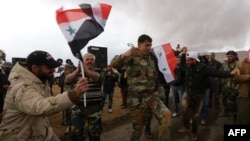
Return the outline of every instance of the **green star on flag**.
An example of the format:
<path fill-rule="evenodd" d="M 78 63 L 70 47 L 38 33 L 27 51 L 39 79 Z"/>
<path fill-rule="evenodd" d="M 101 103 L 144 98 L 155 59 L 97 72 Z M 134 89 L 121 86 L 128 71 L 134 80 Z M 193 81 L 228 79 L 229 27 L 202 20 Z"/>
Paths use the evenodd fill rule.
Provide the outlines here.
<path fill-rule="evenodd" d="M 167 72 L 167 67 L 166 69 L 165 67 L 161 70 L 165 72 L 166 70 Z"/>
<path fill-rule="evenodd" d="M 176 58 L 171 45 L 172 44 L 168 43 L 155 47 L 153 47 L 153 51 L 154 51 L 156 58 L 157 56 L 158 67 L 160 71 L 163 75 L 165 79 L 168 83 L 174 80 L 175 78 L 174 69 L 176 68 L 177 62 Z"/>
<path fill-rule="evenodd" d="M 71 35 L 76 33 L 76 29 L 74 29 L 70 26 L 69 25 L 69 29 L 65 30 L 68 31 L 70 34 Z"/>
<path fill-rule="evenodd" d="M 162 55 L 161 51 L 158 55 L 159 55 L 160 58 Z"/>

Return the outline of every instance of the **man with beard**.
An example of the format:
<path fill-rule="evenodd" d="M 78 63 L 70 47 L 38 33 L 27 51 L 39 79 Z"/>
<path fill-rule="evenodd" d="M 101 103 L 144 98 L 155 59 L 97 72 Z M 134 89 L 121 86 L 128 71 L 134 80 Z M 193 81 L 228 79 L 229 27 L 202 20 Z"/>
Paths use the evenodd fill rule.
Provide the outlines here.
<path fill-rule="evenodd" d="M 88 124 L 88 129 L 89 141 L 100 141 L 100 137 L 102 130 L 102 94 L 101 90 L 102 80 L 99 73 L 94 70 L 95 61 L 95 57 L 92 53 L 88 53 L 83 56 L 83 63 L 82 63 L 84 71 L 84 76 L 88 77 L 89 89 L 86 93 L 86 105 L 82 102 L 75 104 L 71 109 L 72 113 L 70 129 L 71 137 L 72 140 L 84 140 L 85 136 L 84 135 L 84 127 L 86 120 Z M 79 64 L 77 69 L 73 72 L 67 75 L 65 79 L 65 82 L 69 84 L 71 83 L 75 83 L 77 81 L 82 77 L 81 64 Z"/>
<path fill-rule="evenodd" d="M 27 60 L 25 65 L 18 63 L 13 67 L 9 76 L 9 80 L 11 84 L 8 90 L 5 101 L 4 107 L 3 118 L 2 122 L 0 126 L 0 141 L 15 141 L 19 140 L 32 141 L 36 140 L 57 141 L 61 141 L 54 133 L 48 121 L 48 116 L 59 112 L 67 109 L 79 101 L 81 95 L 88 90 L 88 86 L 87 79 L 83 78 L 77 83 L 75 88 L 53 97 L 51 97 L 51 91 L 48 82 L 48 80 L 55 70 L 60 64 L 54 60 L 54 58 L 47 52 L 38 50 L 33 52 L 28 55 Z"/>
<path fill-rule="evenodd" d="M 239 93 L 239 83 L 233 78 L 227 78 L 221 80 L 221 89 L 222 99 L 223 109 L 222 113 L 219 114 L 220 117 L 225 117 L 233 115 L 235 124 L 237 116 L 237 112 L 238 100 L 237 100 Z M 221 70 L 227 71 L 231 71 L 235 69 L 236 69 L 236 65 L 238 61 L 237 53 L 235 51 L 231 50 L 226 53 L 227 58 L 227 62 L 222 66 Z"/>

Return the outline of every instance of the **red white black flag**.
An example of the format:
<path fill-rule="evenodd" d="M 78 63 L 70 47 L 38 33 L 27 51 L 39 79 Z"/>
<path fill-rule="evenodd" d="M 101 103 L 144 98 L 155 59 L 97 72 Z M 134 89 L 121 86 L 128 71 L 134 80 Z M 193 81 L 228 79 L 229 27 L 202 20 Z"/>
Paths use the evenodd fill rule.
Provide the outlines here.
<path fill-rule="evenodd" d="M 176 58 L 171 45 L 169 42 L 168 44 L 164 44 L 153 48 L 153 50 L 157 58 L 158 62 L 158 67 L 161 72 L 164 76 L 165 79 L 168 83 L 174 80 L 175 78 L 174 70 L 176 67 L 177 63 Z"/>
<path fill-rule="evenodd" d="M 96 37 L 105 30 L 104 29 L 104 28 L 110 12 L 112 6 L 107 4 L 101 3 L 94 6 L 92 6 L 89 4 L 80 4 L 78 8 L 64 10 L 63 8 L 58 9 L 56 12 L 56 18 L 57 22 L 69 45 L 74 56 L 79 59 L 82 59 L 80 51 L 81 51 L 81 49 L 85 47 L 90 40 Z"/>

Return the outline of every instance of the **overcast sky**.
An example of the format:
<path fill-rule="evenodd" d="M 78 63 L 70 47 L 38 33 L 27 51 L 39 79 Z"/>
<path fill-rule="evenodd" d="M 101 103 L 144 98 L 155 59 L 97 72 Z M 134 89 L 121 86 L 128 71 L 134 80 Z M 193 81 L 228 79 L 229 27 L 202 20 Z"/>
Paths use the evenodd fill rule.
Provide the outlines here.
<path fill-rule="evenodd" d="M 88 3 L 93 4 L 100 2 L 111 4 L 112 8 L 104 32 L 96 38 L 90 41 L 89 43 L 82 51 L 83 53 L 87 52 L 87 46 L 99 46 L 108 48 L 108 62 L 115 54 L 120 54 L 128 49 L 127 43 L 132 43 L 136 45 L 138 36 L 144 33 L 150 35 L 153 39 L 153 46 L 156 46 L 167 43 L 172 43 L 174 49 L 178 43 L 182 46 L 186 46 L 191 50 L 199 52 L 208 51 L 225 51 L 229 50 L 244 51 L 250 49 L 250 0 L 0 0 L 0 15 L 1 19 L 0 24 L 0 49 L 6 53 L 8 62 L 13 57 L 25 57 L 31 52 L 35 50 L 45 50 L 52 54 L 55 59 L 60 58 L 65 60 L 69 58 L 76 62 L 78 61 L 72 54 L 65 38 L 57 25 L 55 17 L 55 11 L 63 5 L 70 6 L 77 5 L 81 3 Z"/>

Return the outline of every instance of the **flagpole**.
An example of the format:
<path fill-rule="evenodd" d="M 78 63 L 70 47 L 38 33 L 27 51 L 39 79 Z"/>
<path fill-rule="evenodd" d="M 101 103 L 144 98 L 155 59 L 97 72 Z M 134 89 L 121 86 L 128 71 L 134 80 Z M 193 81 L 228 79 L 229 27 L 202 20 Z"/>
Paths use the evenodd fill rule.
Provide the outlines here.
<path fill-rule="evenodd" d="M 81 69 L 82 77 L 85 77 L 84 74 L 83 61 L 79 60 L 81 61 L 80 65 Z M 84 101 L 84 107 L 86 107 L 86 95 L 85 91 L 83 95 Z"/>

